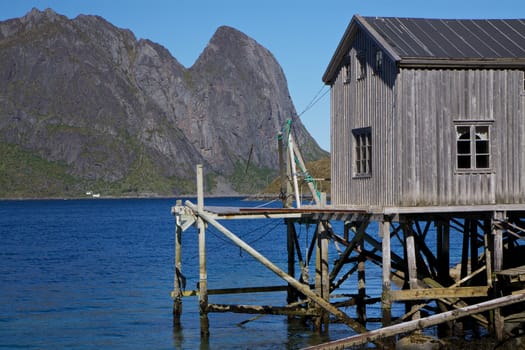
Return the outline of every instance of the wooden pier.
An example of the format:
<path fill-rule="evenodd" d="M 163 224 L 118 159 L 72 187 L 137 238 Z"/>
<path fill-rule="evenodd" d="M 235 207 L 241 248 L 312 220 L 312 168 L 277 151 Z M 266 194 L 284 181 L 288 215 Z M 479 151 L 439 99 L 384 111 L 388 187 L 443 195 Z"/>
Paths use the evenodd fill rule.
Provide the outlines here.
<path fill-rule="evenodd" d="M 522 243 L 525 238 L 525 205 L 380 208 L 361 207 L 339 208 L 321 203 L 310 207 L 292 208 L 233 208 L 205 206 L 202 187 L 202 166 L 197 168 L 198 197 L 197 203 L 178 201 L 172 210 L 176 222 L 174 291 L 172 291 L 174 323 L 179 324 L 182 311 L 182 297 L 198 296 L 201 319 L 201 336 L 209 337 L 208 313 L 215 312 L 280 315 L 310 320 L 313 328 L 319 332 L 329 332 L 329 323 L 335 321 L 345 323 L 356 336 L 333 343 L 321 344 L 311 349 L 332 349 L 372 342 L 381 347 L 387 347 L 393 343 L 397 336 L 439 324 L 450 332 L 451 321 L 473 323 L 502 339 L 512 335 L 513 329 L 505 326 L 505 319 L 524 307 L 525 291 L 520 287 L 525 278 L 525 257 Z M 208 289 L 206 263 L 206 228 L 209 224 L 228 239 L 282 279 L 283 285 L 240 288 Z M 287 272 L 282 269 L 221 224 L 225 220 L 262 219 L 282 219 L 288 233 L 281 243 L 287 245 L 288 259 Z M 194 224 L 198 227 L 199 257 L 199 290 L 184 290 L 182 283 L 184 269 L 181 259 L 183 232 Z M 286 304 L 281 306 L 228 305 L 209 303 L 208 295 L 220 294 L 265 293 L 287 290 Z M 382 270 L 382 290 L 380 295 L 371 295 L 366 288 L 367 267 L 371 264 L 379 265 Z M 451 267 L 450 238 L 453 233 L 462 236 L 461 258 L 455 276 Z M 380 302 L 382 313 L 380 319 L 383 328 L 372 330 L 367 329 L 367 305 Z M 315 225 L 316 229 L 306 252 L 298 245 L 297 230 L 298 225 Z M 343 301 L 334 301 L 342 285 L 356 290 Z M 315 265 L 315 283 L 311 286 L 304 275 L 310 261 Z M 392 315 L 392 303 L 404 303 L 406 312 L 401 315 Z M 402 256 L 391 249 L 392 240 L 396 240 L 405 248 Z M 344 232 L 334 232 L 333 221 L 343 221 Z M 337 246 L 337 258 L 328 255 L 330 243 Z M 349 307 L 355 307 L 357 318 L 351 318 L 344 310 Z M 380 229 L 372 231 L 368 227 L 375 222 Z M 505 306 L 517 304 L 510 313 Z M 357 283 L 349 281 L 351 276 L 357 276 Z M 432 316 L 422 318 L 422 312 Z M 433 247 L 427 242 L 435 242 Z"/>

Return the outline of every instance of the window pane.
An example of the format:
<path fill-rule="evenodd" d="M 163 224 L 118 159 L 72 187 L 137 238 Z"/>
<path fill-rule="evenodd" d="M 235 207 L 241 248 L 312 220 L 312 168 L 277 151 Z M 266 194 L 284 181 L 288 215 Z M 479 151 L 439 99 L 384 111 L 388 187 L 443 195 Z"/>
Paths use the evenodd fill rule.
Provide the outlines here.
<path fill-rule="evenodd" d="M 476 153 L 479 154 L 488 154 L 489 152 L 489 143 L 487 139 L 487 141 L 481 140 L 477 140 L 476 143 Z"/>
<path fill-rule="evenodd" d="M 477 155 L 476 158 L 476 168 L 489 168 L 489 156 L 487 155 Z"/>
<path fill-rule="evenodd" d="M 488 142 L 489 137 L 488 126 L 476 126 L 475 131 L 476 129 L 476 140 L 487 140 Z"/>
<path fill-rule="evenodd" d="M 461 139 L 466 140 L 470 139 L 470 127 L 468 126 L 458 126 L 456 130 L 457 132 L 457 139 L 459 140 Z"/>
<path fill-rule="evenodd" d="M 458 155 L 466 154 L 470 154 L 471 153 L 470 148 L 470 140 L 458 140 L 457 143 L 457 151 Z"/>
<path fill-rule="evenodd" d="M 470 155 L 466 156 L 458 156 L 457 161 L 458 159 L 458 168 L 461 169 L 470 169 L 471 167 L 471 159 Z"/>

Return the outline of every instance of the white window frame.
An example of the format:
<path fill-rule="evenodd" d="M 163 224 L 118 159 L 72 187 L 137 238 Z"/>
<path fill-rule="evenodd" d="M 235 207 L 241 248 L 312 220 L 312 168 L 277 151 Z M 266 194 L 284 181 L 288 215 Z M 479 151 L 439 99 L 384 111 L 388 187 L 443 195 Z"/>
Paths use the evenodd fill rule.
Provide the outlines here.
<path fill-rule="evenodd" d="M 493 168 L 492 145 L 493 145 L 492 136 L 492 121 L 457 121 L 454 123 L 455 151 L 455 171 L 458 173 L 491 173 Z"/>
<path fill-rule="evenodd" d="M 352 129 L 353 141 L 353 178 L 368 178 L 372 176 L 372 136 L 371 127 L 367 127 L 363 128 Z"/>

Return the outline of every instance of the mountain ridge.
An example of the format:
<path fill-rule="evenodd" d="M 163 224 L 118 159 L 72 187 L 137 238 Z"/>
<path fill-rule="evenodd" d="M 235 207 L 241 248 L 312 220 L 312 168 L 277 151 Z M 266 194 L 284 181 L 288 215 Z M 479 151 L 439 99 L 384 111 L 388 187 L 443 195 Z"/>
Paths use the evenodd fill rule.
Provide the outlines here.
<path fill-rule="evenodd" d="M 17 177 L 31 163 L 16 162 L 16 158 L 36 157 L 62 170 L 49 181 L 57 184 L 51 193 L 40 185 L 35 188 L 28 187 L 27 196 L 79 196 L 87 188 L 113 195 L 153 193 L 161 195 L 189 194 L 194 192 L 194 169 L 196 164 L 204 164 L 207 175 L 207 193 L 230 194 L 258 191 L 278 167 L 276 134 L 286 119 L 296 116 L 282 69 L 269 51 L 241 32 L 228 26 L 220 26 L 193 65 L 187 69 L 161 45 L 146 39 L 137 39 L 130 30 L 117 28 L 99 16 L 80 15 L 71 20 L 48 9 L 44 11 L 33 9 L 24 17 L 0 22 L 0 81 L 4 82 L 0 88 L 0 144 L 17 156 L 10 160 L 10 168 L 0 166 L 0 177 Z M 307 132 L 299 119 L 294 117 L 295 135 L 307 159 L 318 159 L 326 154 Z M 23 187 L 34 181 L 29 175 L 22 182 L 0 182 L 0 198 L 24 192 Z"/>

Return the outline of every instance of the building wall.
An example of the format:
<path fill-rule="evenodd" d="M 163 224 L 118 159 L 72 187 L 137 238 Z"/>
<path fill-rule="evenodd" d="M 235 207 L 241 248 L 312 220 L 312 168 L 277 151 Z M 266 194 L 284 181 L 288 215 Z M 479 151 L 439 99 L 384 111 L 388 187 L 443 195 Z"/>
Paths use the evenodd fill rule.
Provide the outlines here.
<path fill-rule="evenodd" d="M 383 71 L 379 73 L 374 72 L 376 46 L 362 33 L 358 32 L 349 51 L 351 72 L 348 82 L 344 64 L 331 88 L 332 172 L 332 204 L 337 205 L 407 206 L 525 203 L 525 149 L 524 72 L 516 70 L 468 69 L 398 69 L 394 63 L 384 55 Z M 458 171 L 456 161 L 456 126 L 458 122 L 467 123 L 486 123 L 490 124 L 491 165 L 489 171 Z M 352 130 L 370 126 L 372 134 L 372 172 L 370 177 L 354 178 L 354 144 Z M 357 55 L 365 53 L 367 65 L 366 78 L 357 79 L 358 70 Z"/>
<path fill-rule="evenodd" d="M 344 64 L 331 88 L 331 115 L 332 203 L 336 205 L 360 205 L 385 201 L 392 202 L 398 200 L 398 184 L 393 173 L 394 167 L 394 154 L 395 150 L 387 146 L 393 144 L 393 135 L 391 131 L 394 126 L 394 84 L 397 71 L 395 63 L 383 54 L 383 64 L 381 72 L 375 72 L 375 54 L 378 48 L 359 31 L 349 51 L 351 74 L 348 80 Z M 372 137 L 372 177 L 354 178 L 353 168 L 354 164 L 353 153 L 354 144 L 352 129 L 371 127 Z M 364 54 L 366 65 L 366 76 L 358 80 L 359 66 L 357 56 Z"/>
<path fill-rule="evenodd" d="M 399 122 L 395 131 L 401 151 L 396 164 L 400 165 L 401 197 L 397 205 L 448 205 L 525 203 L 524 136 L 525 115 L 523 108 L 523 71 L 514 70 L 471 69 L 465 70 L 446 69 L 401 69 L 398 78 L 398 87 L 396 101 Z M 491 164 L 489 170 L 464 172 L 457 169 L 456 159 L 456 131 L 455 126 L 459 123 L 475 124 L 482 123 L 490 125 Z"/>

